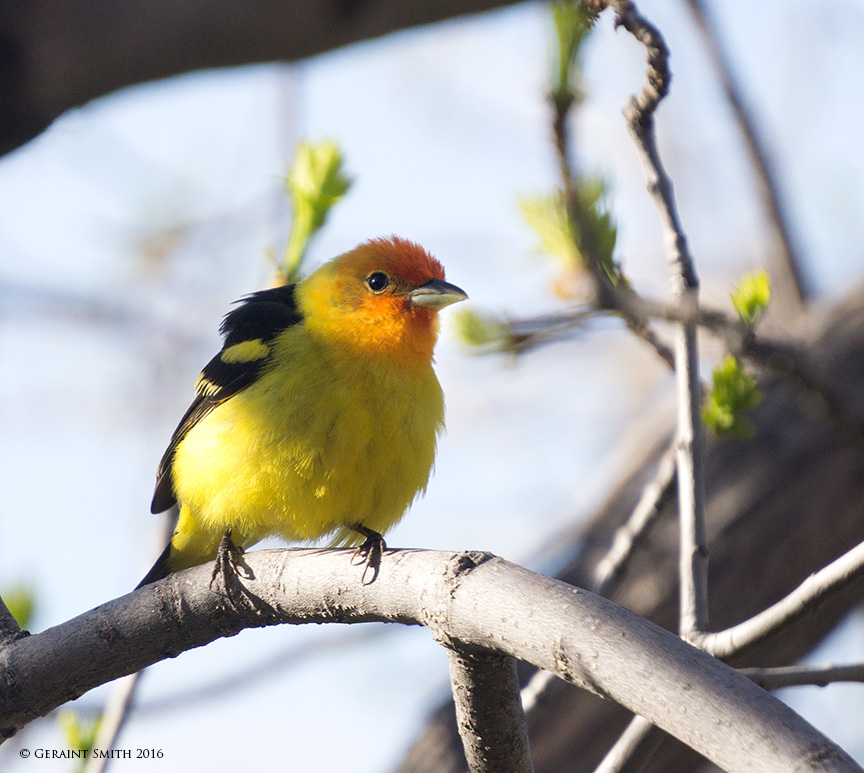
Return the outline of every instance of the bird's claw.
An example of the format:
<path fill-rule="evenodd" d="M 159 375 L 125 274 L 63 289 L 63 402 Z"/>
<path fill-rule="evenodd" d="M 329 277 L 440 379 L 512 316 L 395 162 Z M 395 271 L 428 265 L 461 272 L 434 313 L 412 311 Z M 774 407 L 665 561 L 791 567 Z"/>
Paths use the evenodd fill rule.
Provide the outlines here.
<path fill-rule="evenodd" d="M 242 559 L 244 550 L 236 545 L 231 538 L 231 529 L 227 528 L 220 541 L 209 586 L 211 590 L 217 577 L 221 577 L 222 584 L 229 599 L 235 607 L 237 601 L 235 587 L 239 573 L 239 567 L 244 565 Z"/>
<path fill-rule="evenodd" d="M 351 528 L 365 536 L 365 540 L 354 552 L 351 559 L 351 565 L 365 564 L 361 581 L 363 585 L 374 583 L 379 573 L 383 553 L 387 546 L 383 537 L 380 533 L 358 524 Z M 366 577 L 371 568 L 372 576 L 368 583 Z"/>

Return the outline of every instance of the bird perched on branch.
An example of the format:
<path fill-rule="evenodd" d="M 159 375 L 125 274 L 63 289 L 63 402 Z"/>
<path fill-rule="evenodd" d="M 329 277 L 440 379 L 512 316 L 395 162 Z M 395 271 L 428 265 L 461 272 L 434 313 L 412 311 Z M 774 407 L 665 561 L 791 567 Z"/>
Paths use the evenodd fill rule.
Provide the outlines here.
<path fill-rule="evenodd" d="M 381 535 L 398 521 L 416 496 L 425 490 L 444 416 L 443 395 L 432 366 L 439 310 L 468 296 L 446 280 L 442 265 L 416 243 L 394 237 L 371 240 L 328 262 L 298 284 L 252 293 L 224 318 L 221 328 L 223 348 L 203 369 L 196 384 L 196 397 L 178 426 L 159 465 L 151 512 L 159 513 L 178 503 L 181 509 L 176 530 L 164 552 L 138 587 L 151 583 L 173 572 L 217 558 L 217 569 L 235 561 L 239 551 L 272 534 L 294 542 L 331 536 L 335 545 L 364 541 L 356 553 L 376 575 L 385 544 Z"/>

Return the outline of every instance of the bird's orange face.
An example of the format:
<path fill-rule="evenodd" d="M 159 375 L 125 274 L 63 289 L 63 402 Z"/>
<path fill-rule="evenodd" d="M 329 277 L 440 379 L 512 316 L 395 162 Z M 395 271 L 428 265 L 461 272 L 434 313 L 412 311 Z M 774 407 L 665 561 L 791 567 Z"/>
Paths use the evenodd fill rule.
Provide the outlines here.
<path fill-rule="evenodd" d="M 427 364 L 431 361 L 438 330 L 437 310 L 467 297 L 460 289 L 446 282 L 443 266 L 420 246 L 407 240 L 392 237 L 371 240 L 327 263 L 302 283 L 299 301 L 310 330 L 370 357 L 384 356 L 400 359 L 406 363 Z"/>

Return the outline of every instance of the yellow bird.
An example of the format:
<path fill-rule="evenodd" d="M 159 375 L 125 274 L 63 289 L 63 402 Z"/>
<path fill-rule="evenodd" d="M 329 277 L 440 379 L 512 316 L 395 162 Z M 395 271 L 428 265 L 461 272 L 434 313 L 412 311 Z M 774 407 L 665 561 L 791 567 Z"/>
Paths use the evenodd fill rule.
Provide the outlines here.
<path fill-rule="evenodd" d="M 328 262 L 298 284 L 253 293 L 225 317 L 221 327 L 224 348 L 205 367 L 197 380 L 195 399 L 178 426 L 159 465 L 151 512 L 159 513 L 178 503 L 181 511 L 172 540 L 138 588 L 173 572 L 212 560 L 224 550 L 243 549 L 272 534 L 294 543 L 331 536 L 334 544 L 351 544 L 365 538 L 358 552 L 376 573 L 384 545 L 382 533 L 399 521 L 412 501 L 426 488 L 444 418 L 443 394 L 432 366 L 438 331 L 438 310 L 468 297 L 460 288 L 446 282 L 443 266 L 418 244 L 396 237 L 373 239 Z"/>

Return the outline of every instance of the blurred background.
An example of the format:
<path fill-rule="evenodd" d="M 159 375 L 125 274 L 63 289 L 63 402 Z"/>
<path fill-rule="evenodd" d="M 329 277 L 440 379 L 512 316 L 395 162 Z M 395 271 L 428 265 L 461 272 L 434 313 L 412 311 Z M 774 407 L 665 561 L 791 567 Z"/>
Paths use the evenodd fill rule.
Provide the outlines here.
<path fill-rule="evenodd" d="M 273 269 L 267 252 L 282 250 L 291 220 L 282 180 L 299 139 L 338 141 L 354 184 L 310 249 L 311 267 L 369 237 L 394 233 L 419 241 L 446 265 L 448 279 L 467 290 L 473 308 L 519 318 L 565 307 L 552 289 L 558 273 L 519 214 L 518 197 L 551 190 L 558 181 L 546 98 L 551 24 L 545 4 L 527 4 L 390 35 L 302 61 L 200 72 L 126 89 L 65 114 L 36 139 L 0 160 L 0 593 L 29 585 L 37 601 L 31 631 L 41 631 L 133 589 L 160 547 L 161 519 L 148 513 L 157 462 L 192 395 L 196 373 L 219 347 L 218 325 L 232 301 L 267 284 Z M 556 535 L 596 509 L 626 469 L 644 434 L 671 406 L 673 380 L 660 361 L 613 319 L 597 320 L 573 338 L 522 355 L 476 355 L 460 342 L 445 311 L 436 367 L 447 397 L 448 425 L 428 493 L 387 537 L 390 546 L 485 550 L 551 574 L 568 556 Z M 280 627 L 249 631 L 149 668 L 118 748 L 163 749 L 163 759 L 122 761 L 117 769 L 267 769 L 383 771 L 394 767 L 448 688 L 446 656 L 425 630 L 378 626 Z M 864 0 L 842 0 L 818 11 L 801 0 L 748 3 L 725 0 L 712 5 L 717 25 L 775 162 L 810 285 L 821 303 L 834 301 L 864 274 L 864 156 L 859 151 L 864 120 Z M 766 230 L 746 154 L 685 3 L 642 0 L 640 10 L 660 28 L 672 53 L 673 89 L 657 115 L 659 140 L 708 303 L 726 307 L 734 278 L 764 262 Z M 606 179 L 619 232 L 616 254 L 638 290 L 657 298 L 667 294 L 667 273 L 661 234 L 620 109 L 644 78 L 644 50 L 604 14 L 586 47 L 585 101 L 574 127 L 579 168 Z M 786 690 L 783 697 L 863 763 L 864 686 Z M 18 748 L 64 748 L 55 716 L 36 721 L 0 749 L 3 770 L 72 770 L 70 761 L 19 760 Z M 811 659 L 859 660 L 864 648 L 864 624 L 854 614 Z M 108 684 L 75 702 L 83 715 L 98 710 L 112 688 Z"/>

